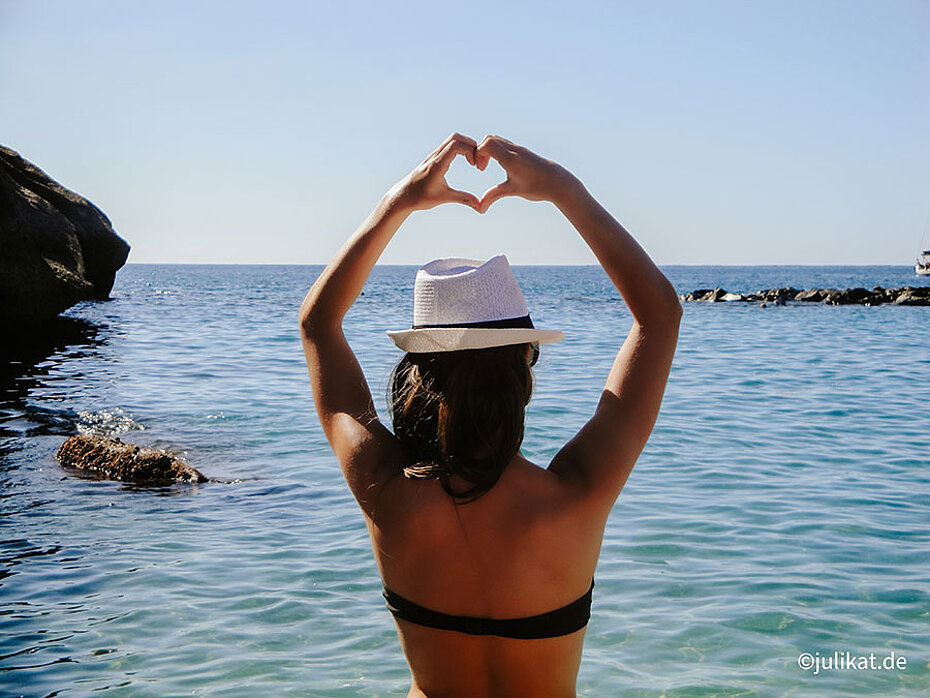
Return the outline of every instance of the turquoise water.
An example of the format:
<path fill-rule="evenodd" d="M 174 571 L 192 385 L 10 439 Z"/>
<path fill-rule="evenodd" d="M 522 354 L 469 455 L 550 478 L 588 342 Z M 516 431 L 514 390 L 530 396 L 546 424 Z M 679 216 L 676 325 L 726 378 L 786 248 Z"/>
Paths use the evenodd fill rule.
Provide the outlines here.
<path fill-rule="evenodd" d="M 405 695 L 410 676 L 386 609 L 362 520 L 316 421 L 297 334 L 296 309 L 320 267 L 130 265 L 120 272 L 111 302 L 82 304 L 71 310 L 70 339 L 5 369 L 0 431 L 0 695 L 116 696 Z M 786 306 L 686 304 L 679 347 L 658 425 L 608 523 L 578 686 L 586 696 L 734 696 L 925 695 L 930 687 L 930 307 Z M 566 329 L 567 341 L 542 348 L 523 452 L 544 464 L 590 415 L 613 355 L 629 326 L 628 312 L 598 268 L 517 268 L 537 325 Z M 78 429 L 104 431 L 134 442 L 179 451 L 206 474 L 229 482 L 150 489 L 82 479 L 61 470 L 53 455 L 59 444 Z M 400 357 L 382 331 L 410 325 L 413 268 L 379 267 L 347 321 L 347 332 L 381 406 L 389 368 Z M 923 284 L 908 267 L 673 267 L 666 270 L 680 292 L 717 285 L 739 292 L 790 284 L 799 288 Z M 834 651 L 906 657 L 907 670 L 801 670 L 800 652 L 831 656 Z"/>

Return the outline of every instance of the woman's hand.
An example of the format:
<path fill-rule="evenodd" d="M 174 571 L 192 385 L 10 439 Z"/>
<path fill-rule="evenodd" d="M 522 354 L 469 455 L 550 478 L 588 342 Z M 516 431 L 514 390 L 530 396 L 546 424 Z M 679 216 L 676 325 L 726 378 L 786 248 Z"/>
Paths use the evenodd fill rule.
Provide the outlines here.
<path fill-rule="evenodd" d="M 445 176 L 456 155 L 463 154 L 471 165 L 476 165 L 476 150 L 477 144 L 473 139 L 454 132 L 434 151 L 408 175 L 394 186 L 389 194 L 390 198 L 403 209 L 410 212 L 429 209 L 444 203 L 462 203 L 480 212 L 480 203 L 477 197 L 470 193 L 453 189 L 446 183 Z"/>
<path fill-rule="evenodd" d="M 566 188 L 581 183 L 567 169 L 534 153 L 526 148 L 515 144 L 499 136 L 487 135 L 475 151 L 475 165 L 482 171 L 486 168 L 491 158 L 497 161 L 507 174 L 507 179 L 485 192 L 479 204 L 481 213 L 486 212 L 491 204 L 498 199 L 505 196 L 516 196 L 535 201 L 546 200 L 554 202 Z"/>

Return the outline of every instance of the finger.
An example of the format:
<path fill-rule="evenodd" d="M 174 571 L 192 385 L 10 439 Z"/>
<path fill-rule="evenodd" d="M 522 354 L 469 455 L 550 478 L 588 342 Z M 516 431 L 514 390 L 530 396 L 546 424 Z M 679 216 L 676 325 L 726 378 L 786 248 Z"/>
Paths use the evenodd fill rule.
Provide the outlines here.
<path fill-rule="evenodd" d="M 466 191 L 460 191 L 451 187 L 446 187 L 445 191 L 441 192 L 434 200 L 434 206 L 440 204 L 464 204 L 480 212 L 481 203 L 475 195 Z"/>
<path fill-rule="evenodd" d="M 513 153 L 508 147 L 508 141 L 497 136 L 487 135 L 476 148 L 476 155 L 477 165 L 480 170 L 485 170 L 491 157 L 501 164 L 506 170 L 506 163 L 512 158 Z"/>
<path fill-rule="evenodd" d="M 447 171 L 457 154 L 461 154 L 465 156 L 469 163 L 475 165 L 475 146 L 461 140 L 456 139 L 448 143 L 436 160 L 438 162 L 440 169 L 443 173 Z"/>
<path fill-rule="evenodd" d="M 459 141 L 473 148 L 477 148 L 477 142 L 472 138 L 458 133 L 454 134 L 455 140 Z"/>
<path fill-rule="evenodd" d="M 475 195 L 464 191 L 448 188 L 446 202 L 455 202 L 464 204 L 469 206 L 475 210 L 481 213 L 480 206 L 481 203 Z"/>
<path fill-rule="evenodd" d="M 485 136 L 485 140 L 491 140 L 496 142 L 506 147 L 513 149 L 519 148 L 519 146 L 508 139 L 499 135 L 495 134 L 489 134 Z"/>
<path fill-rule="evenodd" d="M 459 141 L 468 144 L 474 149 L 478 144 L 471 138 L 460 133 L 454 132 L 444 140 L 442 144 L 431 153 L 426 159 L 436 159 L 442 151 L 451 143 L 454 141 Z"/>
<path fill-rule="evenodd" d="M 512 182 L 508 179 L 486 191 L 479 202 L 479 212 L 485 213 L 491 205 L 500 198 L 507 196 L 512 196 L 516 194 L 516 190 Z"/>

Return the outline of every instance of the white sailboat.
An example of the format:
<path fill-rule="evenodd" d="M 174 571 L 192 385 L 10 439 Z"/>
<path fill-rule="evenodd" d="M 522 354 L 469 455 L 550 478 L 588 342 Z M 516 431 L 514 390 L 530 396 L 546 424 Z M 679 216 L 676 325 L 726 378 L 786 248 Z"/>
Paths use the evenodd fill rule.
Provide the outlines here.
<path fill-rule="evenodd" d="M 930 275 L 930 250 L 922 250 L 918 256 L 915 266 L 915 273 L 918 275 Z"/>
<path fill-rule="evenodd" d="M 929 215 L 925 226 L 917 259 L 915 266 L 915 273 L 918 275 L 930 275 L 930 245 L 928 239 L 928 233 L 930 233 L 930 217 Z"/>

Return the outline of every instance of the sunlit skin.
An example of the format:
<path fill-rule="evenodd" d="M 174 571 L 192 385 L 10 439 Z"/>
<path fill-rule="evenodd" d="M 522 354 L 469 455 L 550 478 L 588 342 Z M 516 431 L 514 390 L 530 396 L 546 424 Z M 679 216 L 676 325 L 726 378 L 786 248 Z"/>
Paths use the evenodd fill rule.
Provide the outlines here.
<path fill-rule="evenodd" d="M 607 518 L 652 430 L 660 406 L 677 341 L 682 307 L 672 286 L 638 244 L 567 169 L 499 136 L 487 136 L 480 142 L 454 133 L 387 193 L 313 284 L 300 310 L 300 326 L 318 417 L 365 519 L 380 573 L 389 588 L 421 605 L 449 614 L 498 618 L 527 617 L 559 608 L 585 594 L 594 575 Z M 623 297 L 634 319 L 615 359 L 591 418 L 548 464 L 533 464 L 517 453 L 489 493 L 466 505 L 455 505 L 437 480 L 406 480 L 401 473 L 399 447 L 389 429 L 379 421 L 364 374 L 343 333 L 343 321 L 388 242 L 410 214 L 448 203 L 466 205 L 482 215 L 503 195 L 553 203 L 579 232 Z M 413 676 L 409 696 L 574 696 L 585 630 L 557 638 L 520 640 L 434 629 L 398 620 L 396 627 Z M 457 155 L 483 171 L 493 158 L 508 176 L 481 197 L 449 188 L 444 176 Z"/>

